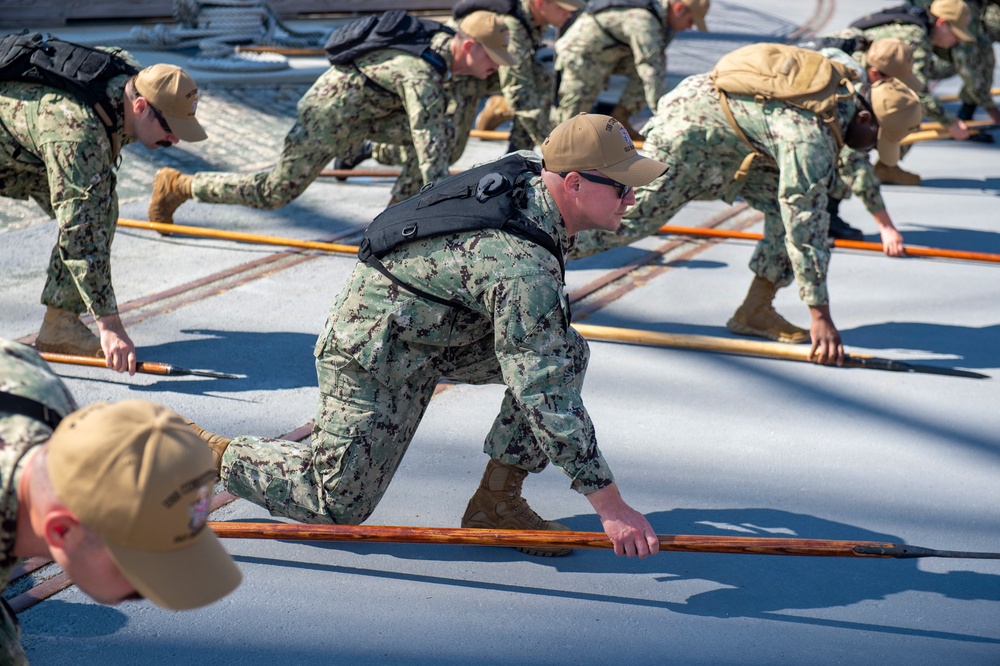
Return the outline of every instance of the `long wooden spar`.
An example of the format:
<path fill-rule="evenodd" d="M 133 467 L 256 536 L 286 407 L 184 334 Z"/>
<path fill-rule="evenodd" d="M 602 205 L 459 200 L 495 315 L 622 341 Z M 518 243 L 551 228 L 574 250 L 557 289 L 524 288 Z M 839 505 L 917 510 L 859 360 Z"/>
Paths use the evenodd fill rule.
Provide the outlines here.
<path fill-rule="evenodd" d="M 389 543 L 592 549 L 613 549 L 613 544 L 604 533 L 423 527 L 315 525 L 261 522 L 209 522 L 208 526 L 221 538 L 267 539 L 305 541 Z M 761 537 L 735 537 L 657 534 L 660 550 L 669 551 L 736 554 L 839 557 L 895 558 L 900 559 L 930 557 L 984 559 L 1000 559 L 1000 553 L 941 550 L 885 542 Z"/>

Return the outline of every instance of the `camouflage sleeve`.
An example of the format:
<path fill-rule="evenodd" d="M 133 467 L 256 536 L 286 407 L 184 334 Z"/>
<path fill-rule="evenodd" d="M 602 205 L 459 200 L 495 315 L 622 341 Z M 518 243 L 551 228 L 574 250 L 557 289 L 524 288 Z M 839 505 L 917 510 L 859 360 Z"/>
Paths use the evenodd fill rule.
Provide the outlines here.
<path fill-rule="evenodd" d="M 398 58 L 407 65 L 407 69 L 400 68 L 397 76 L 393 77 L 393 90 L 402 100 L 407 116 L 415 155 L 424 184 L 432 182 L 448 175 L 449 144 L 444 126 L 449 121 L 446 114 L 449 98 L 441 80 L 431 68 L 414 58 Z"/>
<path fill-rule="evenodd" d="M 572 489 L 586 494 L 606 486 L 613 481 L 613 476 L 597 445 L 594 428 L 579 391 L 582 384 L 580 378 L 586 367 L 586 344 L 581 340 L 574 342 L 575 331 L 569 328 L 568 303 L 560 285 L 547 272 L 520 276 L 493 282 L 483 297 L 486 306 L 493 311 L 496 356 L 506 384 L 513 395 L 514 401 L 528 416 L 536 442 L 551 461 L 572 479 Z"/>
<path fill-rule="evenodd" d="M 652 19 L 646 10 L 640 10 L 644 16 L 643 21 L 632 21 L 626 32 L 633 56 L 636 71 L 643 85 L 647 103 L 650 109 L 656 109 L 658 100 L 666 93 L 666 37 L 663 26 L 656 20 Z"/>
<path fill-rule="evenodd" d="M 518 62 L 512 67 L 499 67 L 499 79 L 503 96 L 523 127 L 529 134 L 535 145 L 541 145 L 550 131 L 548 112 L 552 92 L 549 86 L 539 85 L 547 79 L 546 72 L 538 71 L 540 66 L 535 59 L 535 51 L 531 36 L 516 17 L 508 16 L 506 21 L 510 31 L 510 42 L 508 51 L 512 53 Z"/>
<path fill-rule="evenodd" d="M 874 214 L 885 210 L 885 204 L 880 191 L 880 181 L 875 177 L 873 167 L 867 153 L 845 147 L 841 153 L 841 168 L 851 186 L 851 190 L 863 204 L 868 212 Z"/>
<path fill-rule="evenodd" d="M 118 215 L 118 202 L 115 190 L 116 176 L 109 160 L 109 144 L 96 139 L 82 142 L 57 141 L 43 144 L 41 157 L 45 164 L 51 197 L 50 202 L 59 225 L 57 251 L 73 280 L 88 311 L 96 317 L 117 313 L 117 304 L 111 281 L 110 250 Z"/>

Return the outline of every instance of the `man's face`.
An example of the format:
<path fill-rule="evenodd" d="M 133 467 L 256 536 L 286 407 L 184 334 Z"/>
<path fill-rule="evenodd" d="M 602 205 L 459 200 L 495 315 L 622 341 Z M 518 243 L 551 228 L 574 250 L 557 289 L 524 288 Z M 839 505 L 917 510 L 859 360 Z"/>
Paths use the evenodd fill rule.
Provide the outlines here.
<path fill-rule="evenodd" d="M 957 45 L 959 40 L 952 29 L 950 24 L 940 17 L 930 31 L 930 39 L 933 46 L 944 49 L 949 49 Z"/>
<path fill-rule="evenodd" d="M 541 0 L 538 6 L 539 12 L 544 24 L 555 26 L 557 28 L 561 28 L 570 17 L 573 12 L 558 5 L 555 0 Z"/>
<path fill-rule="evenodd" d="M 148 149 L 155 150 L 159 147 L 169 147 L 176 144 L 181 140 L 170 130 L 169 125 L 161 113 L 144 98 L 140 97 L 133 102 L 134 119 L 133 130 L 137 140 Z"/>
<path fill-rule="evenodd" d="M 53 557 L 66 573 L 81 590 L 96 601 L 103 604 L 114 605 L 129 599 L 137 598 L 136 590 L 120 571 L 102 540 L 95 534 L 89 533 L 85 538 L 67 544 L 63 550 L 53 551 Z"/>
<path fill-rule="evenodd" d="M 622 197 L 622 186 L 617 183 L 596 182 L 591 179 L 611 180 L 597 171 L 586 171 L 584 172 L 574 172 L 579 179 L 578 184 L 576 213 L 571 220 L 567 218 L 567 229 L 570 235 L 588 230 L 616 231 L 620 225 L 621 220 L 628 207 L 635 204 L 635 193 L 630 187 Z"/>
<path fill-rule="evenodd" d="M 477 42 L 469 40 L 470 47 L 464 51 L 465 55 L 465 75 L 472 76 L 481 79 L 486 79 L 498 70 L 498 66 L 489 56 L 484 48 Z"/>

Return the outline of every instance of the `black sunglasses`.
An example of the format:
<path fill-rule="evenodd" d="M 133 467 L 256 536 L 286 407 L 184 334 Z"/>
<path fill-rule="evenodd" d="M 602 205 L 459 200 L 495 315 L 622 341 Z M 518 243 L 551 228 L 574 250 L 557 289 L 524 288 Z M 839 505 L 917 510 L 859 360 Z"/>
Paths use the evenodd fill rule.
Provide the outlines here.
<path fill-rule="evenodd" d="M 632 187 L 602 176 L 598 176 L 581 172 L 575 172 L 582 178 L 591 182 L 610 185 L 619 189 L 619 198 L 624 199 L 632 189 Z M 571 172 L 560 172 L 559 175 L 564 178 Z"/>
<path fill-rule="evenodd" d="M 164 131 L 169 134 L 173 133 L 170 127 L 165 118 L 159 110 L 151 104 L 146 104 L 152 111 L 159 124 Z"/>

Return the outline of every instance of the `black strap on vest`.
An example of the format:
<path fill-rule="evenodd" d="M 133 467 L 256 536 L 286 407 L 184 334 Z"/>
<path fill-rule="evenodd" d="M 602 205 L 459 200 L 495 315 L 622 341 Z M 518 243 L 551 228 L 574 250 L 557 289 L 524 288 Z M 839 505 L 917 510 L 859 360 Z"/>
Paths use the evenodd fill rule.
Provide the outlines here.
<path fill-rule="evenodd" d="M 851 23 L 850 27 L 864 30 L 892 23 L 921 26 L 928 30 L 935 22 L 931 17 L 927 9 L 910 5 L 900 5 L 869 14 Z"/>
<path fill-rule="evenodd" d="M 0 37 L 0 80 L 32 82 L 54 87 L 68 92 L 93 109 L 105 128 L 112 146 L 111 163 L 117 160 L 120 147 L 120 139 L 116 131 L 117 121 L 124 111 L 113 106 L 107 94 L 107 85 L 112 78 L 122 75 L 134 76 L 139 72 L 122 58 L 107 52 L 25 30 L 19 33 Z"/>
<path fill-rule="evenodd" d="M 478 166 L 424 187 L 418 195 L 386 209 L 369 225 L 359 246 L 358 257 L 397 286 L 428 300 L 451 307 L 464 308 L 464 304 L 430 294 L 416 286 L 402 282 L 388 271 L 380 259 L 400 245 L 440 235 L 494 229 L 515 235 L 545 248 L 556 258 L 563 273 L 565 269 L 562 250 L 550 236 L 524 217 L 521 211 L 527 203 L 527 173 L 541 173 L 539 164 L 515 153 L 494 162 Z"/>
<path fill-rule="evenodd" d="M 48 425 L 53 429 L 57 427 L 63 417 L 59 412 L 44 404 L 33 399 L 0 390 L 0 410 L 25 416 Z"/>
<path fill-rule="evenodd" d="M 656 11 L 654 0 L 590 0 L 584 10 L 593 16 L 595 23 L 602 32 L 609 38 L 621 45 L 626 46 L 630 45 L 611 34 L 600 22 L 597 18 L 598 14 L 606 10 L 618 8 L 628 8 L 645 9 L 654 15 L 659 20 L 660 18 Z"/>

